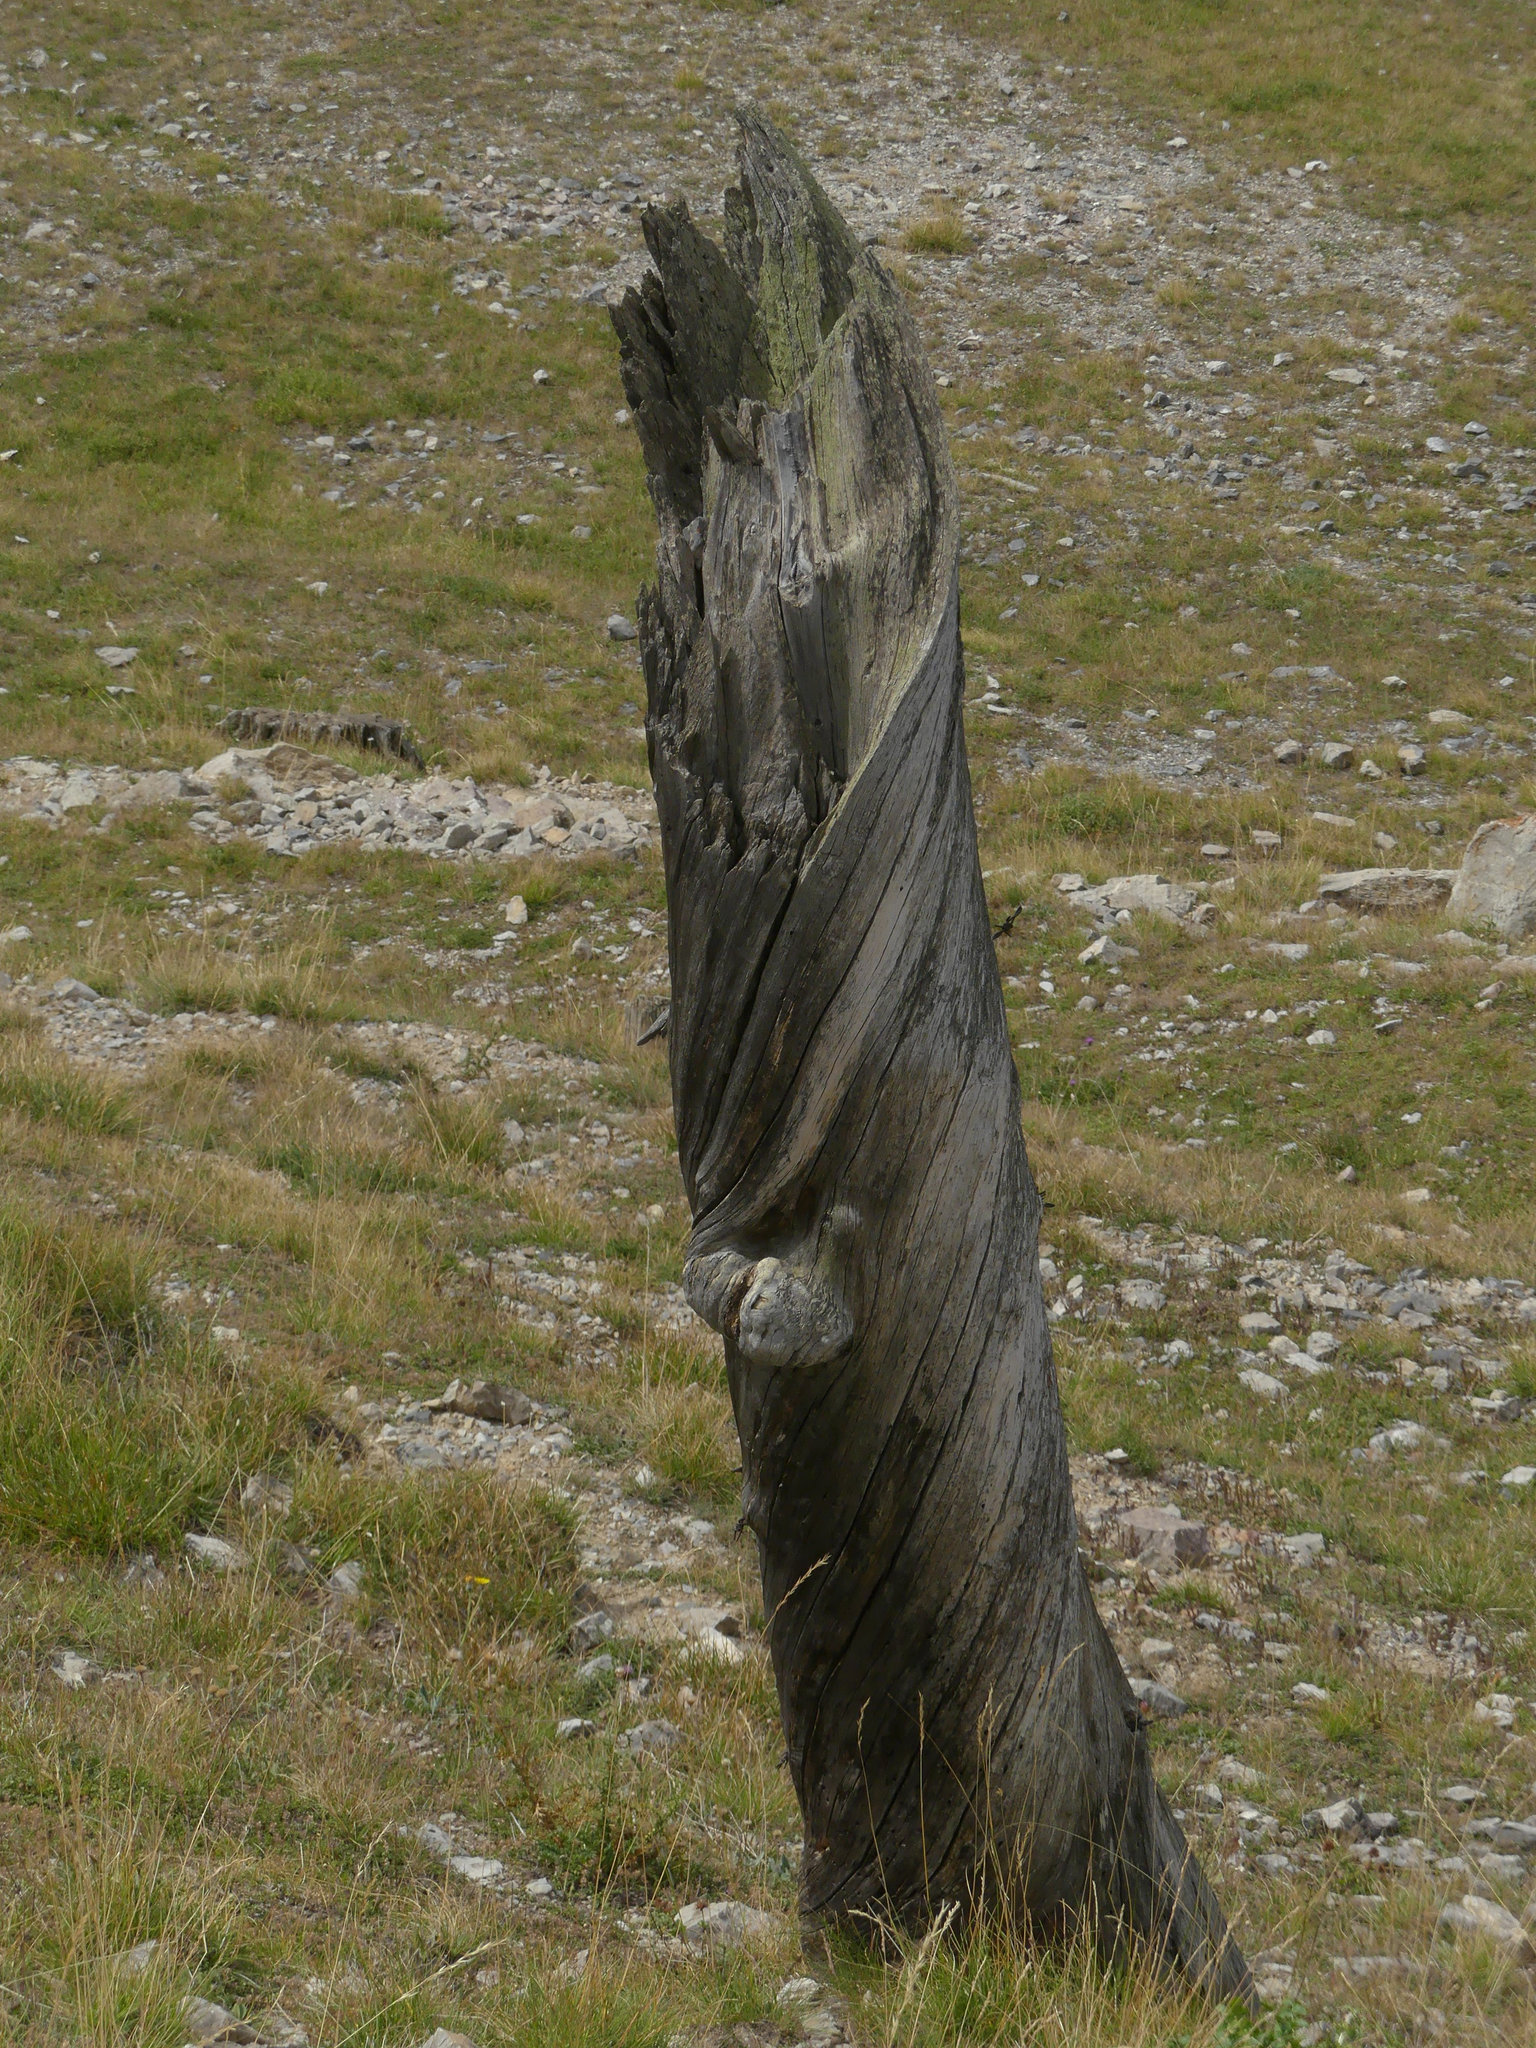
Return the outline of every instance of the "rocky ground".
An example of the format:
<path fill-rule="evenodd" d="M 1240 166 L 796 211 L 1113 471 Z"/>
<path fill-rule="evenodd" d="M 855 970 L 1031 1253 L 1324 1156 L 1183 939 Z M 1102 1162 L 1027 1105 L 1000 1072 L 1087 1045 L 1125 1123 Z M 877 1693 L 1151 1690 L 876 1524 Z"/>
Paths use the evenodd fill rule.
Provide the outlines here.
<path fill-rule="evenodd" d="M 18 2041 L 870 2043 L 1076 2037 L 1107 2047 L 1241 2039 L 1145 1978 L 963 1941 L 867 1954 L 801 1936 L 792 1913 L 800 1824 L 784 1771 L 719 1346 L 687 1308 L 666 1065 L 665 907 L 632 625 L 652 531 L 606 312 L 644 267 L 641 208 L 673 194 L 716 216 L 739 94 L 767 100 L 909 295 L 935 362 L 963 493 L 967 743 L 1032 1161 L 1048 1205 L 1041 1254 L 1085 1557 L 1180 1815 L 1255 1964 L 1271 2044 L 1532 2039 L 1536 1402 L 1536 883 L 1530 804 L 1536 673 L 1536 415 L 1525 220 L 1493 169 L 1524 149 L 1504 50 L 1444 53 L 1444 140 L 1485 92 L 1495 140 L 1478 206 L 1433 203 L 1411 127 L 1356 120 L 1399 46 L 1339 96 L 1256 42 L 1223 86 L 1204 14 L 1185 95 L 1121 53 L 1128 9 L 1006 22 L 890 9 L 565 11 L 523 22 L 461 0 L 431 21 L 385 6 L 132 28 L 103 16 L 15 31 L 0 51 L 0 478 L 12 531 L 0 604 L 0 1286 L 0 1686 L 0 2001 Z"/>

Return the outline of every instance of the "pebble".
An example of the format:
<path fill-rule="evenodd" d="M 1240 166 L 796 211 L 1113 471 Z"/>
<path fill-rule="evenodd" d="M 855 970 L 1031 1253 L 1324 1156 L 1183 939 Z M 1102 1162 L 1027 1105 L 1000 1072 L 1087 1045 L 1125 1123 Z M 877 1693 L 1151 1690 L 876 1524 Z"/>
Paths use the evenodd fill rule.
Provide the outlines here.
<path fill-rule="evenodd" d="M 220 1537 L 188 1531 L 184 1538 L 184 1548 L 193 1563 L 218 1573 L 228 1573 L 245 1569 L 250 1559 L 238 1546 Z"/>

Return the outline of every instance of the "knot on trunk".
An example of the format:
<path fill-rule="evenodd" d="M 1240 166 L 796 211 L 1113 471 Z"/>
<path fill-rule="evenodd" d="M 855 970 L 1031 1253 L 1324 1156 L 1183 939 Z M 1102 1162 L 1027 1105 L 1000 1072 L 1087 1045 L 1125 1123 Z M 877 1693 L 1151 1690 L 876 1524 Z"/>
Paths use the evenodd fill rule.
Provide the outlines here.
<path fill-rule="evenodd" d="M 749 1257 L 725 1249 L 687 1260 L 684 1271 L 684 1290 L 690 1305 L 709 1325 L 732 1342 L 748 1365 L 765 1368 L 810 1367 L 829 1363 L 847 1351 L 854 1337 L 854 1319 L 834 1280 L 798 1255 Z"/>

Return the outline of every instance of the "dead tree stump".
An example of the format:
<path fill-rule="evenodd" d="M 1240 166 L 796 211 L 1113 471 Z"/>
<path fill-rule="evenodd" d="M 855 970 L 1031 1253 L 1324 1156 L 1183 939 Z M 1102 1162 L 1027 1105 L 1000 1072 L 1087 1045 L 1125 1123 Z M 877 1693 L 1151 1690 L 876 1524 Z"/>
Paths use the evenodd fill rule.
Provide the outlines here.
<path fill-rule="evenodd" d="M 925 1923 L 948 1901 L 966 1913 L 998 1906 L 1051 1929 L 1087 1916 L 1107 1948 L 1137 1936 L 1214 1994 L 1252 1997 L 1248 1969 L 1156 1783 L 1138 1710 L 1082 1570 L 1037 1252 L 1040 1205 L 1022 1144 L 1019 1094 L 979 866 L 962 724 L 957 489 L 931 374 L 900 294 L 777 131 L 749 112 L 740 117 L 741 186 L 726 193 L 723 249 L 700 233 L 683 203 L 647 211 L 643 225 L 656 270 L 614 310 L 623 377 L 648 465 L 659 530 L 656 588 L 640 600 L 649 748 L 664 845 L 672 987 L 669 1052 L 680 1163 L 694 1222 L 684 1275 L 689 1301 L 723 1335 L 789 1761 L 805 1823 L 801 1905 L 808 1917 Z"/>

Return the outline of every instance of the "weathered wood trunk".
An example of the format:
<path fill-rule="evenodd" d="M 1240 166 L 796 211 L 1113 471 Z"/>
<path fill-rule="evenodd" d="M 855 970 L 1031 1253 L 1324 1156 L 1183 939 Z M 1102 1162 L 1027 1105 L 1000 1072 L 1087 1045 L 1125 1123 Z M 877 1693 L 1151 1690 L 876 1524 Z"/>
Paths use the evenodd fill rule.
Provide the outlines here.
<path fill-rule="evenodd" d="M 1088 1914 L 1107 1945 L 1138 1934 L 1216 1993 L 1249 1995 L 1248 1970 L 1154 1780 L 1138 1710 L 1082 1572 L 1037 1251 L 1039 1203 L 1022 1144 L 1019 1094 L 981 879 L 963 734 L 956 486 L 931 376 L 899 293 L 776 131 L 750 113 L 741 117 L 741 188 L 726 193 L 723 250 L 702 235 L 680 203 L 644 217 L 656 271 L 615 310 L 624 381 L 646 456 L 659 527 L 657 587 L 640 599 L 648 736 L 665 855 L 672 982 L 670 1061 L 681 1168 L 694 1220 L 684 1279 L 692 1305 L 723 1335 L 789 1760 L 804 1819 L 803 1911 L 821 1919 L 874 1914 L 916 1925 L 953 1900 L 965 1913 L 998 1902 L 1048 1927 Z"/>

